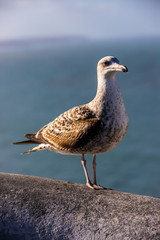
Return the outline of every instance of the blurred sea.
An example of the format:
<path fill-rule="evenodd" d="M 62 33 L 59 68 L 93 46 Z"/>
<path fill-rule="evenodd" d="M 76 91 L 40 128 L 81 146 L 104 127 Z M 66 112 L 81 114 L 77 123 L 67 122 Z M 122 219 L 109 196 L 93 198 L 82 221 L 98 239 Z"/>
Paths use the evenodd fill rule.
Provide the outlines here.
<path fill-rule="evenodd" d="M 97 160 L 97 173 L 98 183 L 116 190 L 160 197 L 160 80 L 159 76 L 160 64 L 160 48 L 159 39 L 143 39 L 137 40 L 104 41 L 94 42 L 89 41 L 73 43 L 44 43 L 36 45 L 6 46 L 0 45 L 0 111 L 1 115 L 0 134 L 0 171 L 12 173 L 25 174 L 58 179 L 82 183 L 85 183 L 85 178 L 81 164 L 81 156 L 60 155 L 54 152 L 42 151 L 28 155 L 20 155 L 20 153 L 33 146 L 26 145 L 16 146 L 9 145 L 15 141 L 19 141 L 24 139 L 23 134 L 28 133 L 36 132 L 44 125 L 51 121 L 63 112 L 74 106 L 83 104 L 89 102 L 95 96 L 97 83 L 96 76 L 96 66 L 98 61 L 103 57 L 107 55 L 111 55 L 115 56 L 120 60 L 121 64 L 125 64 L 129 69 L 128 73 L 118 73 L 116 77 L 121 90 L 129 117 L 129 129 L 127 134 L 123 140 L 115 149 L 108 153 L 98 155 Z M 89 173 L 92 174 L 91 167 L 91 162 L 92 156 L 86 156 Z"/>

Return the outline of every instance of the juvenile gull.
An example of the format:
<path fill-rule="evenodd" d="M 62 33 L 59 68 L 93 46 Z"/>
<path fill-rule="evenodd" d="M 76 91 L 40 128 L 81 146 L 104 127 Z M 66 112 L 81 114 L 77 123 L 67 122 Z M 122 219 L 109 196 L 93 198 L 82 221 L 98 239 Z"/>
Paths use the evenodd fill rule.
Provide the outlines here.
<path fill-rule="evenodd" d="M 86 178 L 86 185 L 93 189 L 103 189 L 102 186 L 97 185 L 96 176 L 96 155 L 102 153 L 109 151 L 118 145 L 125 135 L 128 129 L 128 117 L 125 108 L 120 90 L 115 80 L 115 76 L 118 71 L 128 72 L 127 66 L 120 65 L 118 59 L 112 56 L 107 56 L 100 60 L 97 65 L 97 75 L 98 83 L 96 97 L 90 102 L 88 104 L 77 106 L 63 113 L 53 121 L 41 128 L 37 133 L 29 134 L 25 134 L 25 137 L 29 139 L 29 140 L 13 143 L 16 144 L 38 144 L 37 146 L 23 153 L 24 154 L 47 149 L 48 150 L 57 152 L 63 154 L 81 155 L 82 157 L 81 161 L 83 166 Z M 93 170 L 93 182 L 90 181 L 87 170 L 85 157 L 83 156 L 87 154 L 93 154 L 92 168 Z"/>

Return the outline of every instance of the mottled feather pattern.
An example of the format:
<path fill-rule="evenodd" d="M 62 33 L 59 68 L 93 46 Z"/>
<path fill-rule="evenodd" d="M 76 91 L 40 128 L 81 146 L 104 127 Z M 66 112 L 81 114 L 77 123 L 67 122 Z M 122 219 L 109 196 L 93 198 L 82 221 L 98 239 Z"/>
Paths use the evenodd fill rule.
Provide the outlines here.
<path fill-rule="evenodd" d="M 106 152 L 114 148 L 122 139 L 126 133 L 128 128 L 128 119 L 126 111 L 124 105 L 122 96 L 118 86 L 114 80 L 111 81 L 109 81 L 107 85 L 107 89 L 104 87 L 98 90 L 96 97 L 88 104 L 75 107 L 65 112 L 58 117 L 52 122 L 45 126 L 36 134 L 36 138 L 41 140 L 44 143 L 49 144 L 49 150 L 53 150 L 61 153 L 68 154 L 95 154 Z"/>
<path fill-rule="evenodd" d="M 98 119 L 96 118 L 94 113 L 87 107 L 85 105 L 83 106 L 78 106 L 71 109 L 62 114 L 52 122 L 47 125 L 40 130 L 37 134 L 36 137 L 47 143 L 48 143 L 52 146 L 54 150 L 71 151 L 72 151 L 73 148 L 75 152 L 77 148 L 81 148 L 94 136 L 102 129 L 102 122 Z"/>

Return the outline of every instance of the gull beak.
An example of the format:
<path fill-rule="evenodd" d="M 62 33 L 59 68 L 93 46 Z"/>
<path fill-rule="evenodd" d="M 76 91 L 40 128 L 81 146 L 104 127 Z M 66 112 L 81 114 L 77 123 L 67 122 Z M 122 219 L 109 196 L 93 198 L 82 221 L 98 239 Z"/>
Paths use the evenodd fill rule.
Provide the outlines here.
<path fill-rule="evenodd" d="M 128 68 L 124 65 L 119 65 L 118 68 L 119 71 L 128 72 Z"/>
<path fill-rule="evenodd" d="M 124 65 L 119 64 L 115 63 L 114 64 L 112 68 L 115 72 L 121 71 L 124 72 L 128 72 L 128 68 Z"/>

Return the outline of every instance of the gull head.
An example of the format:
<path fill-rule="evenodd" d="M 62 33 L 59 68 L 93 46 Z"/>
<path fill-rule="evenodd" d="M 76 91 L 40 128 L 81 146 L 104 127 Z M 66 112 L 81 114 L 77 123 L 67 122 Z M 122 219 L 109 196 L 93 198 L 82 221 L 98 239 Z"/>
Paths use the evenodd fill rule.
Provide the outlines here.
<path fill-rule="evenodd" d="M 120 71 L 124 72 L 128 72 L 128 68 L 124 65 L 122 65 L 120 64 L 118 59 L 115 57 L 111 56 L 107 56 L 103 58 L 98 62 L 97 67 L 97 71 L 98 75 L 103 76 L 101 77 L 105 77 L 114 78 L 116 73 Z"/>

